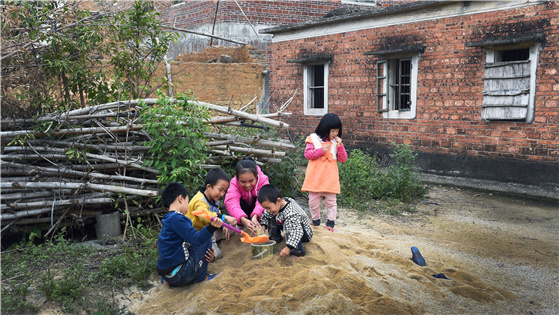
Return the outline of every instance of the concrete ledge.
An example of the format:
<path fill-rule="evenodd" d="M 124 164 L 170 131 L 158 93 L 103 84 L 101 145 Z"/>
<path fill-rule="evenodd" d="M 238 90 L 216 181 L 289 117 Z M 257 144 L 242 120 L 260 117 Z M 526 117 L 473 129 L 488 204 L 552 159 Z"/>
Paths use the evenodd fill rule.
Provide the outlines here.
<path fill-rule="evenodd" d="M 509 194 L 518 195 L 522 195 L 530 197 L 552 199 L 550 200 L 559 201 L 559 187 L 545 187 L 522 184 L 497 182 L 497 181 L 468 178 L 427 174 L 420 174 L 419 179 L 426 183 L 449 185 L 470 188 L 492 191 Z"/>

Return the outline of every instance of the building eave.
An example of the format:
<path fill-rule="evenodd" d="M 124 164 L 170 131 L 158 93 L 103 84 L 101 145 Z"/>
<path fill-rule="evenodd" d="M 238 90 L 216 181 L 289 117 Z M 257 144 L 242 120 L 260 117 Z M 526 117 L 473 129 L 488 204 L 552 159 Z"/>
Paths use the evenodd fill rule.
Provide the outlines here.
<path fill-rule="evenodd" d="M 378 9 L 362 11 L 340 16 L 336 16 L 328 18 L 315 19 L 310 21 L 285 25 L 263 29 L 258 32 L 262 34 L 274 34 L 315 27 L 339 23 L 340 22 L 363 19 L 398 13 L 402 13 L 424 8 L 442 5 L 450 1 L 422 1 L 420 2 L 414 2 L 406 4 L 392 6 Z"/>

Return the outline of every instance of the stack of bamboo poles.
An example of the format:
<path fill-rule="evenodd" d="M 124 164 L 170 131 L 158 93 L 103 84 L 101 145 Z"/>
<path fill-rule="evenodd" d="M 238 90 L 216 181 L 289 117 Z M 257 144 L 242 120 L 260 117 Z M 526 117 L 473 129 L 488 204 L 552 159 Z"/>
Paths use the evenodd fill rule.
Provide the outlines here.
<path fill-rule="evenodd" d="M 149 157 L 148 148 L 142 144 L 150 138 L 142 129 L 142 124 L 138 122 L 140 100 L 132 100 L 109 103 L 55 114 L 50 114 L 34 119 L 3 120 L 0 135 L 2 143 L 1 162 L 1 218 L 2 232 L 29 231 L 31 227 L 38 225 L 47 230 L 46 237 L 62 226 L 82 226 L 93 222 L 96 215 L 114 211 L 115 207 L 126 210 L 129 216 L 137 215 L 157 209 L 153 197 L 159 195 L 158 170 L 143 165 Z M 280 162 L 287 149 L 295 149 L 292 143 L 286 140 L 268 140 L 257 137 L 245 136 L 214 131 L 205 134 L 209 148 L 207 164 L 200 166 L 206 169 L 214 168 L 227 161 L 243 156 L 252 156 L 259 164 Z M 234 126 L 238 128 L 256 127 L 261 128 L 289 128 L 288 124 L 276 119 L 290 114 L 283 112 L 289 104 L 289 100 L 274 114 L 256 115 L 243 111 L 249 104 L 240 110 L 201 102 L 196 103 L 218 113 L 206 123 L 214 125 Z M 157 99 L 144 99 L 145 104 L 154 104 Z M 220 131 L 227 128 L 212 128 Z"/>

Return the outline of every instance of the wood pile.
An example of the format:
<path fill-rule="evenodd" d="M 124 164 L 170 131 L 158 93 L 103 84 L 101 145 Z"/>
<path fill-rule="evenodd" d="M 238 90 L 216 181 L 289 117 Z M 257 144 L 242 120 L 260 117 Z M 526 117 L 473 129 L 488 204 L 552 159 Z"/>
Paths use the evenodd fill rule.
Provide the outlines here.
<path fill-rule="evenodd" d="M 63 226 L 82 226 L 93 222 L 96 215 L 114 211 L 115 208 L 126 209 L 127 218 L 160 208 L 153 202 L 159 193 L 158 170 L 143 165 L 149 157 L 148 148 L 142 144 L 150 138 L 139 121 L 140 100 L 115 102 L 58 113 L 45 115 L 35 119 L 2 120 L 0 135 L 2 145 L 1 158 L 1 218 L 2 232 L 14 233 L 23 230 L 29 232 L 32 226 L 39 225 L 48 229 L 44 237 L 52 236 L 57 229 Z M 206 169 L 214 168 L 225 162 L 244 156 L 251 156 L 260 164 L 281 162 L 287 149 L 294 149 L 293 144 L 286 140 L 268 140 L 253 136 L 240 136 L 244 132 L 225 133 L 232 128 L 214 128 L 205 134 L 209 148 L 207 164 L 200 166 Z M 289 128 L 288 124 L 281 121 L 281 117 L 290 115 L 283 112 L 289 104 L 289 100 L 276 113 L 261 115 L 250 114 L 244 110 L 248 105 L 240 110 L 201 102 L 196 103 L 206 107 L 216 115 L 206 123 L 222 126 L 232 126 L 236 128 Z M 158 99 L 144 99 L 145 104 L 154 104 Z"/>

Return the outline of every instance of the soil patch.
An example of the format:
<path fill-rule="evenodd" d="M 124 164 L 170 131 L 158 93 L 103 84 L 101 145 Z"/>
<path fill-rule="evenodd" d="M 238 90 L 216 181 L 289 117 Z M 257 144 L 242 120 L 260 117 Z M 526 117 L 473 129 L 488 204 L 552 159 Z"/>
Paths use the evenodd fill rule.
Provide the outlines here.
<path fill-rule="evenodd" d="M 362 215 L 340 208 L 336 230 L 333 234 L 322 227 L 314 227 L 315 235 L 311 242 L 305 245 L 307 257 L 282 259 L 277 255 L 286 243 L 277 244 L 275 256 L 259 260 L 252 260 L 250 245 L 240 242 L 238 237 L 220 244 L 224 258 L 210 265 L 210 271 L 219 274 L 213 281 L 181 288 L 167 288 L 159 285 L 146 292 L 129 293 L 124 300 L 130 310 L 139 314 L 184 313 L 304 313 L 411 314 L 436 313 L 516 313 L 559 314 L 559 304 L 556 287 L 559 283 L 558 262 L 559 249 L 557 231 L 559 224 L 559 208 L 556 204 L 473 191 L 437 186 L 430 191 L 429 203 L 418 203 L 418 212 L 406 216 Z M 417 246 L 427 261 L 426 267 L 417 266 L 411 259 L 410 246 Z M 431 276 L 442 272 L 452 280 L 438 279 Z M 154 285 L 159 280 L 154 276 Z"/>

